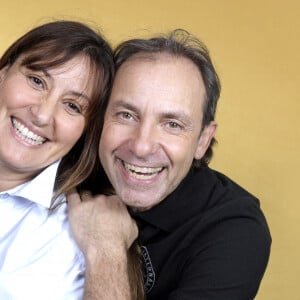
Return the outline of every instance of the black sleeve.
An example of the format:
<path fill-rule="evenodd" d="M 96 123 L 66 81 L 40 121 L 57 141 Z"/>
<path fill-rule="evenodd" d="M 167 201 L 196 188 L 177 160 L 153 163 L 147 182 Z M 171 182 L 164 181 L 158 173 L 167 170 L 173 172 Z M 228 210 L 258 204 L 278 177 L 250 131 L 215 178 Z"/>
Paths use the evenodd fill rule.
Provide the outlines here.
<path fill-rule="evenodd" d="M 204 233 L 197 237 L 184 253 L 187 258 L 181 270 L 177 270 L 181 275 L 178 283 L 176 287 L 169 295 L 168 300 L 194 300 L 198 299 L 213 300 L 249 300 L 255 297 L 268 262 L 271 240 L 267 226 L 252 218 L 244 217 L 237 217 L 239 218 L 224 219 L 216 223 Z"/>

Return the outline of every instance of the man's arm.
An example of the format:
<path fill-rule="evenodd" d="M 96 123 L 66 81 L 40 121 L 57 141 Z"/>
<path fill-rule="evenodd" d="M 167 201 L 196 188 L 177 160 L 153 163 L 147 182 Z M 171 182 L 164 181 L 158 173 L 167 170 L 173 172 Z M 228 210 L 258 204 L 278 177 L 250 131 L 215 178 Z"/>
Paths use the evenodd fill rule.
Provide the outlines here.
<path fill-rule="evenodd" d="M 138 231 L 135 223 L 130 216 L 125 205 L 121 202 L 117 196 L 100 196 L 92 197 L 88 193 L 80 196 L 74 192 L 68 196 L 69 218 L 70 226 L 74 237 L 85 257 L 86 266 L 84 296 L 84 300 L 106 299 L 123 300 L 132 299 L 127 266 L 128 262 L 127 253 L 129 248 L 137 236 Z"/>

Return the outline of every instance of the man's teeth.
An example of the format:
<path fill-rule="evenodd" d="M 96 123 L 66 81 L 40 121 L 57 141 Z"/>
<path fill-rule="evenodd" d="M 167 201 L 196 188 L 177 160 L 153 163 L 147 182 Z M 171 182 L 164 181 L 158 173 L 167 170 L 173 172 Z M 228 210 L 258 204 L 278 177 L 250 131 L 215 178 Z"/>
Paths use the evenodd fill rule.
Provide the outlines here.
<path fill-rule="evenodd" d="M 124 165 L 130 174 L 132 176 L 138 179 L 150 179 L 156 176 L 163 168 L 161 167 L 154 168 L 148 167 L 140 167 L 129 164 L 124 162 Z"/>
<path fill-rule="evenodd" d="M 31 131 L 21 123 L 17 121 L 17 120 L 13 118 L 12 120 L 13 126 L 16 130 L 16 132 L 19 138 L 32 145 L 39 145 L 46 141 L 46 139 L 36 134 Z"/>

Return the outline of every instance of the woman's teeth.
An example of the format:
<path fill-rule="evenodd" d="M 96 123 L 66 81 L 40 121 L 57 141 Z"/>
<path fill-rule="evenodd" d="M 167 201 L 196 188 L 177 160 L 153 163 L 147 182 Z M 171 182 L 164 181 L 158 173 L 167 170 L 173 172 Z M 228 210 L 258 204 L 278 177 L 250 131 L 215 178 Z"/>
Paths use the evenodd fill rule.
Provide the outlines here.
<path fill-rule="evenodd" d="M 15 119 L 13 118 L 12 117 L 12 122 L 13 126 L 16 130 L 16 132 L 19 138 L 20 138 L 27 143 L 31 144 L 32 145 L 39 145 L 45 142 L 46 140 L 46 138 L 44 138 L 36 134 L 31 131 L 21 123 Z"/>

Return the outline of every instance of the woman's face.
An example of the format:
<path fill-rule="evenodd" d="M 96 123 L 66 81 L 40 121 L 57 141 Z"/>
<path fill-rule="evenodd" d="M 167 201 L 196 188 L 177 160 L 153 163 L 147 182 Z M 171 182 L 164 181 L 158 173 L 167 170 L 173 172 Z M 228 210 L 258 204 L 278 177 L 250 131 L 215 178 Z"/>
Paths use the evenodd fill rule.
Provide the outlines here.
<path fill-rule="evenodd" d="M 61 66 L 49 69 L 34 71 L 22 65 L 22 56 L 17 59 L 13 65 L 0 70 L 0 134 L 1 138 L 0 149 L 0 172 L 9 180 L 16 181 L 14 186 L 31 178 L 41 170 L 55 161 L 67 154 L 83 133 L 85 125 L 85 117 L 87 109 L 91 102 L 92 86 L 89 82 L 90 76 L 90 70 L 88 60 L 83 56 L 78 56 Z"/>

